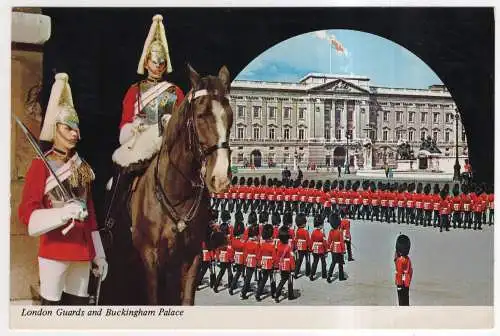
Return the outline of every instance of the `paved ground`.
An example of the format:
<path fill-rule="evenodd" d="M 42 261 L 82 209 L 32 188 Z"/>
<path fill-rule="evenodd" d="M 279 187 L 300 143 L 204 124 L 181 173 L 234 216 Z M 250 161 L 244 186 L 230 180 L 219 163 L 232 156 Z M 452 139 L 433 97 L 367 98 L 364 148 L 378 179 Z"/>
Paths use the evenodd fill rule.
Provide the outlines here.
<path fill-rule="evenodd" d="M 394 268 L 393 257 L 396 237 L 400 232 L 409 235 L 412 244 L 410 254 L 414 270 L 414 275 L 410 292 L 410 304 L 430 306 L 439 305 L 493 305 L 493 257 L 494 251 L 493 244 L 494 236 L 493 226 L 484 228 L 480 231 L 457 229 L 440 233 L 439 229 L 402 224 L 392 224 L 364 221 L 353 221 L 351 225 L 354 261 L 346 263 L 345 268 L 349 279 L 343 282 L 335 281 L 330 284 L 320 278 L 312 282 L 306 276 L 294 281 L 294 288 L 298 298 L 291 301 L 284 299 L 280 304 L 293 305 L 397 305 L 397 296 L 394 284 Z M 240 300 L 239 290 L 231 297 L 225 287 L 226 274 L 220 292 L 216 294 L 205 286 L 197 292 L 196 305 L 275 305 L 274 299 L 267 297 L 258 304 L 252 294 L 246 301 Z M 327 222 L 324 228 L 328 231 L 329 226 Z M 316 274 L 320 276 L 320 267 Z"/>

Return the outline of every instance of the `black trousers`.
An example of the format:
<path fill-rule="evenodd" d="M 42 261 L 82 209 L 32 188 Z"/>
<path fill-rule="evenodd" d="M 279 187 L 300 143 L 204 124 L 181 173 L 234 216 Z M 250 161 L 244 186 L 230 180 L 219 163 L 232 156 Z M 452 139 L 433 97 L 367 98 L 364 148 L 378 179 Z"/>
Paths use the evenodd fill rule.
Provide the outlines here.
<path fill-rule="evenodd" d="M 297 277 L 300 272 L 301 266 L 304 258 L 305 256 L 306 262 L 306 268 L 305 275 L 308 276 L 311 274 L 310 254 L 309 253 L 308 251 L 298 251 L 298 261 L 296 264 L 295 273 L 295 277 Z"/>
<path fill-rule="evenodd" d="M 256 269 L 252 267 L 247 267 L 246 266 L 245 271 L 244 285 L 241 293 L 242 297 L 246 297 L 247 292 L 250 290 L 250 285 L 254 272 Z"/>
<path fill-rule="evenodd" d="M 263 291 L 265 285 L 268 279 L 270 280 L 271 292 L 272 296 L 274 296 L 276 292 L 276 282 L 274 276 L 274 270 L 270 269 L 262 269 L 261 272 L 262 272 L 262 276 L 259 281 L 257 290 L 256 297 L 259 298 Z"/>
<path fill-rule="evenodd" d="M 482 217 L 482 213 L 480 212 L 474 212 L 474 230 L 479 229 L 481 229 L 482 221 L 481 223 Z"/>
<path fill-rule="evenodd" d="M 388 214 L 388 221 L 390 224 L 391 220 L 392 222 L 396 222 L 396 208 L 394 207 L 389 207 Z"/>
<path fill-rule="evenodd" d="M 310 278 L 312 281 L 316 273 L 318 262 L 320 260 L 321 260 L 322 278 L 326 278 L 327 277 L 326 266 L 326 259 L 325 254 L 317 254 L 313 253 L 313 261 L 312 268 L 310 276 Z"/>
<path fill-rule="evenodd" d="M 426 226 L 431 226 L 432 214 L 432 210 L 424 210 L 425 214 L 424 221 L 423 225 Z"/>
<path fill-rule="evenodd" d="M 417 208 L 416 210 L 416 214 L 415 225 L 423 225 L 423 209 L 421 208 Z"/>
<path fill-rule="evenodd" d="M 460 228 L 462 223 L 461 222 L 461 215 L 460 211 L 454 211 L 452 216 L 452 220 L 453 228 L 456 228 L 458 223 L 458 227 Z"/>
<path fill-rule="evenodd" d="M 464 229 L 467 228 L 471 229 L 472 225 L 472 213 L 469 211 L 465 211 L 464 214 Z"/>
<path fill-rule="evenodd" d="M 379 215 L 380 207 L 378 206 L 372 206 L 371 219 L 372 222 L 374 217 L 375 217 L 378 222 L 379 220 Z"/>
<path fill-rule="evenodd" d="M 236 288 L 240 277 L 243 272 L 244 268 L 244 265 L 238 264 L 235 265 L 236 271 L 236 272 L 234 276 L 232 282 L 230 286 L 230 294 L 232 294 L 232 291 Z"/>
<path fill-rule="evenodd" d="M 494 220 L 494 209 L 489 209 L 489 213 L 488 218 L 489 216 L 488 223 L 491 226 L 493 224 Z"/>
<path fill-rule="evenodd" d="M 371 213 L 370 209 L 370 205 L 362 205 L 362 206 L 359 216 L 358 214 L 358 219 L 359 219 L 361 215 L 361 219 L 370 219 Z"/>
<path fill-rule="evenodd" d="M 288 298 L 289 300 L 293 299 L 293 283 L 291 277 L 291 273 L 287 271 L 282 271 L 280 272 L 281 278 L 277 288 L 275 296 L 275 299 L 278 300 L 281 294 L 281 292 L 286 282 L 288 282 Z"/>
<path fill-rule="evenodd" d="M 433 227 L 440 226 L 440 217 L 439 210 L 434 210 L 433 213 Z"/>
<path fill-rule="evenodd" d="M 388 211 L 388 210 L 387 206 L 381 206 L 380 209 L 380 213 L 381 221 L 387 221 Z"/>
<path fill-rule="evenodd" d="M 353 260 L 352 254 L 352 250 L 351 241 L 349 240 L 345 240 L 346 248 L 347 248 L 348 258 L 349 261 Z"/>
<path fill-rule="evenodd" d="M 212 262 L 210 262 L 202 261 L 201 266 L 199 271 L 198 276 L 197 282 L 198 286 L 201 285 L 203 279 L 208 269 L 210 269 L 210 273 L 209 284 L 210 287 L 213 287 L 215 278 L 214 279 L 215 275 L 213 268 L 211 267 Z"/>
<path fill-rule="evenodd" d="M 406 208 L 406 223 L 409 224 L 414 224 L 415 220 L 415 209 L 413 208 Z"/>
<path fill-rule="evenodd" d="M 404 286 L 397 286 L 398 302 L 400 307 L 401 306 L 409 306 L 409 288 Z"/>
<path fill-rule="evenodd" d="M 339 265 L 339 280 L 345 280 L 344 269 L 343 271 L 344 258 L 343 253 L 335 253 L 331 252 L 332 257 L 332 261 L 328 272 L 328 279 L 332 278 L 335 267 L 338 262 Z"/>
<path fill-rule="evenodd" d="M 445 214 L 441 214 L 440 223 L 440 232 L 442 232 L 443 228 L 443 227 L 447 230 L 445 231 L 449 231 L 449 215 Z"/>
<path fill-rule="evenodd" d="M 405 223 L 405 208 L 403 207 L 398 207 L 398 212 L 397 210 L 398 215 L 397 216 L 397 220 L 398 224 L 402 222 Z"/>
<path fill-rule="evenodd" d="M 228 207 L 228 211 L 231 213 L 235 212 L 234 211 L 235 206 L 236 202 L 236 200 L 232 199 L 230 201 L 229 199 Z"/>
<path fill-rule="evenodd" d="M 220 265 L 220 270 L 215 281 L 214 288 L 215 291 L 220 284 L 220 283 L 227 269 L 228 273 L 228 280 L 227 278 L 228 283 L 228 287 L 230 287 L 233 279 L 233 275 L 231 267 L 231 263 L 227 262 L 221 262 Z"/>

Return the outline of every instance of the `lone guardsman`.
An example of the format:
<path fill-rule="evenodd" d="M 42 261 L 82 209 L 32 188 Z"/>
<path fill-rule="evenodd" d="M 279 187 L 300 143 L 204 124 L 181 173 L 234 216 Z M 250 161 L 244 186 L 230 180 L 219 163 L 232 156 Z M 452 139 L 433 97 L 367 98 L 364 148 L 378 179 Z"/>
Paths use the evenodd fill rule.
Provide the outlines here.
<path fill-rule="evenodd" d="M 397 287 L 398 301 L 400 306 L 409 306 L 409 292 L 413 271 L 412 264 L 409 256 L 410 246 L 410 240 L 408 236 L 404 235 L 399 235 L 396 241 L 396 248 L 394 260 L 396 269 L 395 274 L 395 283 Z"/>

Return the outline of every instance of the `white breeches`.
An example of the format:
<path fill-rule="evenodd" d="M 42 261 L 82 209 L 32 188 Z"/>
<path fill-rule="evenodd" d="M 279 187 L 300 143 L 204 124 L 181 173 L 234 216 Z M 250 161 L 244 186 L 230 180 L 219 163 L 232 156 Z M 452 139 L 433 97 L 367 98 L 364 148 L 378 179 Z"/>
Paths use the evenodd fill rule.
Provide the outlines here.
<path fill-rule="evenodd" d="M 69 294 L 81 297 L 88 297 L 88 292 L 89 274 L 91 265 L 89 261 L 60 261 L 38 257 L 39 263 L 40 285 L 40 295 L 45 299 L 53 301 L 59 301 L 63 291 Z"/>

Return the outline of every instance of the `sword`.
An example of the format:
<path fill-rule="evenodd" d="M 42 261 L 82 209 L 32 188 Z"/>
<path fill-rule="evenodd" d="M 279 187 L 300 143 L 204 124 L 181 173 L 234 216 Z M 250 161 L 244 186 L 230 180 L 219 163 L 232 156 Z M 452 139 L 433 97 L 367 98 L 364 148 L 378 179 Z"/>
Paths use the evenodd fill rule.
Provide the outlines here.
<path fill-rule="evenodd" d="M 43 153 L 38 144 L 36 139 L 33 135 L 20 119 L 17 116 L 13 115 L 13 117 L 27 138 L 32 147 L 56 181 L 57 185 L 60 189 L 62 193 L 63 201 L 67 202 L 73 199 L 70 193 L 61 182 L 58 178 L 53 169 L 48 163 Z M 69 225 L 61 231 L 64 236 L 72 229 L 75 224 L 73 218 L 71 224 Z"/>

